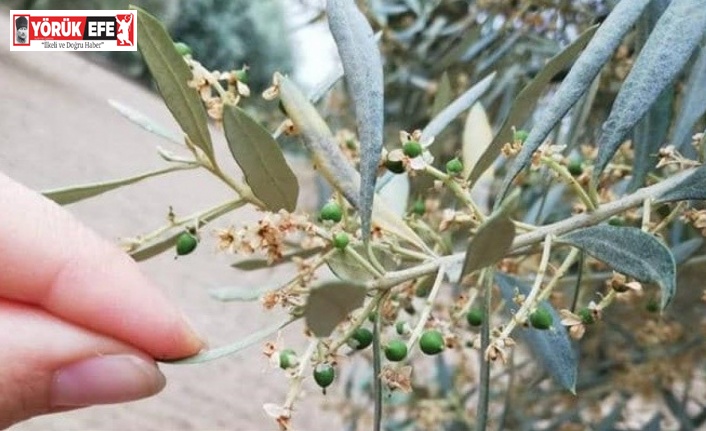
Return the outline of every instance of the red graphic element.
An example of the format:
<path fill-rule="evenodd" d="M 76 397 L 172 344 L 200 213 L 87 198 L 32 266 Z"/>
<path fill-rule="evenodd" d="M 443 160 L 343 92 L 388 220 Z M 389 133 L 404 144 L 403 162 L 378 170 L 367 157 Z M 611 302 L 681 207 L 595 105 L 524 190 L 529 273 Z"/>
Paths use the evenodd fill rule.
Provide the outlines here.
<path fill-rule="evenodd" d="M 58 40 L 65 41 L 82 40 L 86 25 L 86 17 L 73 17 L 55 16 L 44 17 L 40 16 L 31 16 L 29 20 L 29 26 L 28 31 L 30 40 Z"/>
<path fill-rule="evenodd" d="M 134 31 L 133 14 L 120 14 L 116 15 L 117 31 L 117 42 L 118 46 L 134 46 Z"/>

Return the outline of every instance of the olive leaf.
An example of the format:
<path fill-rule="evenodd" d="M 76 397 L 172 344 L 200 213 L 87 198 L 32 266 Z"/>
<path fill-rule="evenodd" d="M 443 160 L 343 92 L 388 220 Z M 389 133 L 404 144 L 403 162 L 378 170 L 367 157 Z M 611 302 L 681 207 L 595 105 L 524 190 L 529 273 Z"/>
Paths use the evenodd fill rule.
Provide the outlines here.
<path fill-rule="evenodd" d="M 183 164 L 153 171 L 122 179 L 108 181 L 97 183 L 74 186 L 64 187 L 41 192 L 45 197 L 52 200 L 60 205 L 66 205 L 96 196 L 115 189 L 128 185 L 136 183 L 145 179 L 177 171 L 198 168 L 198 165 Z"/>
<path fill-rule="evenodd" d="M 675 80 L 706 33 L 706 0 L 673 0 L 662 15 L 631 69 L 614 102 L 610 113 L 603 126 L 603 131 L 598 143 L 598 154 L 594 165 L 593 178 L 595 182 L 611 159 L 627 135 L 653 104 L 666 87 Z"/>
<path fill-rule="evenodd" d="M 357 283 L 365 282 L 374 279 L 374 275 L 356 259 L 351 254 L 349 249 L 352 249 L 362 257 L 367 257 L 367 251 L 365 246 L 361 244 L 359 245 L 350 245 L 342 250 L 337 250 L 330 256 L 326 260 L 328 267 L 340 280 L 348 282 Z M 373 251 L 378 262 L 382 265 L 384 269 L 389 271 L 396 270 L 398 266 L 391 254 L 379 248 L 373 247 Z"/>
<path fill-rule="evenodd" d="M 623 0 L 618 3 L 598 29 L 574 64 L 547 106 L 543 110 L 526 139 L 520 152 L 510 166 L 499 193 L 496 202 L 500 203 L 507 192 L 514 179 L 530 162 L 533 154 L 545 140 L 547 136 L 589 88 L 603 66 L 613 55 L 623 37 L 633 26 L 650 0 Z M 506 140 L 498 143 L 497 151 L 499 151 Z"/>
<path fill-rule="evenodd" d="M 699 54 L 691 70 L 688 80 L 682 93 L 684 97 L 674 126 L 674 130 L 672 138 L 672 143 L 677 149 L 682 150 L 691 142 L 691 138 L 695 124 L 706 112 L 706 85 L 703 84 L 706 82 L 706 43 L 702 43 Z"/>
<path fill-rule="evenodd" d="M 476 164 L 477 164 L 481 156 L 487 149 L 493 139 L 492 129 L 485 110 L 483 106 L 480 102 L 476 102 L 471 108 L 466 119 L 463 132 L 462 139 L 463 177 L 467 178 Z"/>
<path fill-rule="evenodd" d="M 521 328 L 517 330 L 520 336 L 528 346 L 540 365 L 559 385 L 575 394 L 578 364 L 578 358 L 566 331 L 560 323 L 561 317 L 549 302 L 541 300 L 540 305 L 549 311 L 553 319 L 553 326 L 547 330 L 539 330 L 528 328 Z M 495 280 L 500 290 L 506 309 L 510 314 L 514 314 L 519 307 L 515 301 L 518 293 L 526 297 L 530 292 L 531 288 L 517 278 L 498 271 L 495 275 Z"/>
<path fill-rule="evenodd" d="M 276 73 L 275 79 L 279 84 L 279 90 L 281 101 L 288 115 L 299 131 L 305 146 L 310 153 L 315 166 L 320 174 L 356 208 L 359 208 L 359 194 L 357 193 L 360 180 L 359 174 L 345 157 L 328 127 L 315 108 L 292 81 L 286 77 Z M 383 229 L 400 237 L 426 251 L 427 247 L 421 238 L 406 224 L 402 218 L 389 209 L 381 199 L 375 198 L 373 204 L 372 220 Z"/>
<path fill-rule="evenodd" d="M 673 187 L 655 199 L 655 203 L 662 203 L 675 201 L 692 200 L 701 200 L 706 199 L 706 165 L 703 165 L 693 170 L 693 172 Z"/>
<path fill-rule="evenodd" d="M 176 144 L 183 145 L 183 138 L 155 122 L 144 114 L 129 106 L 115 100 L 109 98 L 108 103 L 122 115 L 129 120 L 147 131 Z"/>
<path fill-rule="evenodd" d="M 295 210 L 299 191 L 298 182 L 296 177 L 287 163 L 279 146 L 271 134 L 241 109 L 231 105 L 225 105 L 223 112 L 223 123 L 225 135 L 229 148 L 234 158 L 244 173 L 246 182 L 251 188 L 255 196 L 265 204 L 267 209 L 274 212 L 282 208 L 290 212 Z"/>
<path fill-rule="evenodd" d="M 152 75 L 167 106 L 177 122 L 193 144 L 204 152 L 209 158 L 213 159 L 213 151 L 211 139 L 208 128 L 206 111 L 196 90 L 188 86 L 187 82 L 192 79 L 192 74 L 182 56 L 177 52 L 173 42 L 162 24 L 154 17 L 142 9 L 131 5 L 131 9 L 137 10 L 137 31 L 140 35 L 138 47 Z"/>
<path fill-rule="evenodd" d="M 312 289 L 304 309 L 304 315 L 307 326 L 317 337 L 326 337 L 330 335 L 339 323 L 344 321 L 349 314 L 363 305 L 366 294 L 365 288 L 361 286 L 343 282 L 331 282 Z"/>
<path fill-rule="evenodd" d="M 469 243 L 461 272 L 461 279 L 474 271 L 494 264 L 505 256 L 505 254 L 511 246 L 515 236 L 515 226 L 509 216 L 514 209 L 519 199 L 519 192 L 514 194 L 480 226 L 475 234 Z"/>
<path fill-rule="evenodd" d="M 648 173 L 657 165 L 659 148 L 664 145 L 672 118 L 672 106 L 674 99 L 674 89 L 671 85 L 665 88 L 643 119 L 638 122 L 634 130 L 633 137 L 634 159 L 631 180 L 626 191 L 632 192 L 643 185 Z M 668 5 L 669 0 L 653 0 L 647 7 L 637 25 L 636 50 L 641 50 L 648 39 L 658 20 Z"/>
<path fill-rule="evenodd" d="M 453 90 L 448 76 L 448 72 L 445 71 L 442 75 L 437 85 L 436 95 L 435 95 L 431 110 L 431 117 L 435 117 L 437 115 L 451 102 L 453 95 Z"/>
<path fill-rule="evenodd" d="M 382 200 L 390 210 L 392 212 L 402 218 L 406 213 L 409 203 L 409 193 L 411 188 L 409 175 L 406 172 L 401 174 L 392 174 L 392 177 L 383 184 L 382 187 L 378 187 L 378 198 Z M 385 176 L 378 183 L 379 186 L 382 181 L 385 181 Z"/>
<path fill-rule="evenodd" d="M 604 262 L 618 272 L 622 273 L 642 282 L 656 283 L 661 288 L 661 305 L 662 311 L 669 304 L 676 291 L 676 266 L 674 258 L 669 249 L 653 235 L 634 227 L 617 227 L 609 225 L 598 225 L 574 231 L 558 238 L 557 242 L 565 243 L 581 249 L 595 258 Z"/>
<path fill-rule="evenodd" d="M 482 154 L 468 177 L 471 182 L 475 182 L 492 164 L 500 154 L 502 147 L 513 139 L 512 127 L 521 127 L 533 112 L 533 108 L 553 77 L 564 70 L 574 61 L 589 42 L 598 28 L 596 25 L 584 31 L 575 41 L 549 60 L 542 69 L 520 93 L 515 100 L 508 114 L 494 138 L 487 148 Z"/>
<path fill-rule="evenodd" d="M 495 264 L 498 261 L 503 258 L 510 247 L 515 236 L 515 226 L 508 216 L 501 214 L 495 214 L 487 219 L 478 229 L 475 235 L 470 242 L 467 251 L 462 271 L 464 276 L 478 269 Z"/>
<path fill-rule="evenodd" d="M 427 145 L 431 144 L 430 139 L 438 135 L 454 120 L 464 111 L 473 105 L 487 91 L 495 77 L 496 73 L 494 72 L 485 77 L 457 98 L 430 121 L 422 131 L 421 142 Z"/>
<path fill-rule="evenodd" d="M 675 263 L 676 265 L 680 265 L 687 262 L 702 246 L 705 240 L 701 237 L 692 238 L 676 245 L 671 248 L 671 252 L 674 257 Z"/>
<path fill-rule="evenodd" d="M 233 354 L 259 343 L 269 337 L 295 320 L 291 317 L 280 321 L 272 325 L 255 332 L 235 343 L 217 348 L 207 350 L 186 358 L 175 360 L 159 360 L 162 362 L 172 364 L 195 364 L 207 362 Z"/>
<path fill-rule="evenodd" d="M 265 288 L 254 288 L 251 286 L 226 286 L 222 287 L 209 289 L 208 293 L 213 298 L 219 301 L 225 302 L 238 301 L 254 301 L 259 299 L 264 294 L 273 289 Z"/>
<path fill-rule="evenodd" d="M 360 190 L 360 211 L 363 239 L 366 243 L 370 236 L 371 221 L 377 171 L 383 147 L 384 97 L 383 69 L 381 56 L 370 24 L 351 0 L 328 0 L 327 5 L 327 12 L 329 27 L 337 46 L 343 67 L 345 79 L 349 88 L 354 108 L 361 147 L 360 174 L 361 179 Z"/>
<path fill-rule="evenodd" d="M 275 74 L 275 79 L 279 84 L 279 90 L 281 101 L 287 114 L 299 131 L 304 144 L 311 156 L 318 172 L 356 208 L 359 208 L 359 197 L 358 190 L 360 179 L 357 172 L 341 151 L 330 130 L 315 108 L 294 83 L 288 78 L 279 74 Z"/>

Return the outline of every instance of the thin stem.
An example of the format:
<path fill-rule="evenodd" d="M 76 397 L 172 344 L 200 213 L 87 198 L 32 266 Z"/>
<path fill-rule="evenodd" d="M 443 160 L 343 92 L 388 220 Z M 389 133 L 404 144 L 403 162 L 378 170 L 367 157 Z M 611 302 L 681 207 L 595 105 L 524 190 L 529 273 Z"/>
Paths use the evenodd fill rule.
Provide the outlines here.
<path fill-rule="evenodd" d="M 575 262 L 581 254 L 581 250 L 577 248 L 573 248 L 569 254 L 565 259 L 559 268 L 555 273 L 549 283 L 545 287 L 540 294 L 537 301 L 540 301 L 548 298 L 551 293 L 560 280 Z"/>
<path fill-rule="evenodd" d="M 374 377 L 373 381 L 374 399 L 374 422 L 373 431 L 381 431 L 383 401 L 381 375 L 381 354 L 380 331 L 380 321 L 379 312 L 377 309 L 374 314 L 373 327 L 373 367 Z"/>
<path fill-rule="evenodd" d="M 510 252 L 516 252 L 543 241 L 547 235 L 559 236 L 572 231 L 597 224 L 613 216 L 641 204 L 645 199 L 660 195 L 672 189 L 694 172 L 693 168 L 672 176 L 660 183 L 640 189 L 634 193 L 612 202 L 604 204 L 594 211 L 580 214 L 555 223 L 539 227 L 533 231 L 518 235 L 511 246 Z M 441 264 L 450 265 L 463 261 L 465 257 L 465 251 L 456 254 L 439 257 L 411 268 L 399 271 L 391 271 L 382 279 L 367 282 L 366 287 L 370 289 L 387 289 L 411 279 L 434 273 Z"/>
<path fill-rule="evenodd" d="M 384 276 L 384 270 L 382 271 L 375 267 L 367 260 L 360 255 L 356 250 L 351 247 L 346 247 L 343 252 L 350 256 L 354 260 L 372 275 L 376 278 L 380 278 Z"/>
<path fill-rule="evenodd" d="M 374 296 L 360 313 L 353 321 L 341 338 L 332 344 L 328 349 L 331 354 L 335 354 L 338 349 L 343 346 L 346 342 L 353 334 L 365 321 L 368 317 L 377 307 L 385 293 L 384 292 L 380 292 Z"/>
<path fill-rule="evenodd" d="M 507 325 L 503 329 L 499 338 L 501 340 L 508 338 L 516 326 L 524 322 L 532 309 L 535 307 L 539 300 L 543 279 L 548 267 L 551 252 L 552 238 L 550 234 L 545 238 L 543 251 L 540 263 L 535 280 L 530 292 L 519 309 L 515 314 Z"/>
<path fill-rule="evenodd" d="M 651 205 L 652 199 L 648 198 L 643 201 L 643 209 L 641 229 L 645 232 L 649 231 L 650 222 L 651 218 Z"/>
<path fill-rule="evenodd" d="M 471 197 L 469 193 L 462 187 L 460 183 L 451 176 L 429 165 L 425 166 L 425 172 L 444 183 L 464 205 L 466 205 L 471 211 L 481 222 L 485 220 L 486 217 Z"/>
<path fill-rule="evenodd" d="M 296 373 L 291 382 L 290 386 L 283 408 L 289 412 L 292 408 L 295 401 L 300 392 L 301 385 L 304 379 L 304 374 L 309 364 L 318 344 L 318 339 L 312 339 L 304 354 L 299 359 L 299 366 Z"/>
<path fill-rule="evenodd" d="M 407 350 L 411 351 L 424 329 L 427 321 L 428 320 L 441 287 L 445 272 L 445 268 L 442 264 L 439 269 L 432 288 L 426 299 L 425 304 L 417 324 L 411 333 L 407 343 Z"/>
<path fill-rule="evenodd" d="M 672 211 L 656 226 L 649 231 L 652 233 L 658 233 L 667 227 L 676 217 L 680 215 L 681 212 L 686 205 L 684 201 L 678 203 Z"/>
<path fill-rule="evenodd" d="M 595 201 L 588 195 L 584 189 L 571 174 L 566 167 L 561 164 L 551 157 L 542 157 L 541 161 L 563 179 L 569 183 L 583 203 L 590 211 L 594 211 L 597 205 L 597 201 Z"/>
<path fill-rule="evenodd" d="M 489 402 L 490 382 L 490 365 L 487 352 L 490 346 L 490 319 L 493 279 L 493 268 L 486 268 L 483 275 L 484 287 L 484 299 L 483 303 L 484 315 L 488 318 L 484 318 L 481 329 L 481 346 L 479 354 L 480 366 L 480 371 L 479 394 L 477 412 L 476 431 L 485 431 L 487 426 Z"/>

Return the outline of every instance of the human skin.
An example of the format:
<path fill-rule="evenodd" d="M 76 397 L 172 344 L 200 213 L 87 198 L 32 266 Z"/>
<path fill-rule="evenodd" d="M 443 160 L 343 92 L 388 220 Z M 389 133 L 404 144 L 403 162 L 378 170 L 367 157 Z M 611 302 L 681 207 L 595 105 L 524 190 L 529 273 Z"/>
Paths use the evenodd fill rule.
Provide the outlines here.
<path fill-rule="evenodd" d="M 21 27 L 16 30 L 18 38 L 23 41 L 27 39 L 27 27 Z"/>
<path fill-rule="evenodd" d="M 193 355 L 205 346 L 178 311 L 153 284 L 142 275 L 136 263 L 122 251 L 84 226 L 64 209 L 0 173 L 0 308 L 0 429 L 36 415 L 68 410 L 84 406 L 128 401 L 152 395 L 164 388 L 165 380 L 153 359 L 173 359 Z"/>

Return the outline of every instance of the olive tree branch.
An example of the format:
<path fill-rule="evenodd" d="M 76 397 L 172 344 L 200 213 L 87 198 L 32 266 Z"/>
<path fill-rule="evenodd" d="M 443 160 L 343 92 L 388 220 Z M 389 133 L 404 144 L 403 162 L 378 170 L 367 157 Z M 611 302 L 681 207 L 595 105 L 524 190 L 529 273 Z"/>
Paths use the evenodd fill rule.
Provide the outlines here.
<path fill-rule="evenodd" d="M 602 205 L 593 212 L 579 214 L 564 220 L 551 224 L 539 227 L 532 231 L 517 236 L 508 252 L 514 252 L 541 243 L 547 235 L 559 236 L 572 231 L 597 224 L 615 215 L 642 204 L 644 200 L 657 197 L 672 189 L 693 173 L 694 169 L 690 169 L 673 176 L 657 184 L 637 190 L 635 193 Z M 442 264 L 448 266 L 463 261 L 466 252 L 462 252 L 433 259 L 408 269 L 388 272 L 384 278 L 367 282 L 365 286 L 369 289 L 381 289 L 385 290 L 411 279 L 434 273 Z"/>

